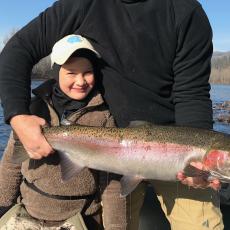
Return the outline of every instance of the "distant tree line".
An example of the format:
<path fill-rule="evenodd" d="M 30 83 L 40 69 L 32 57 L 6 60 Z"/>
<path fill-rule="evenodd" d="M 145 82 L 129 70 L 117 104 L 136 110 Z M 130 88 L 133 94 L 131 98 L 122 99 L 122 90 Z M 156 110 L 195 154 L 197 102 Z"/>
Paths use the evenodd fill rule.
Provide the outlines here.
<path fill-rule="evenodd" d="M 3 44 L 5 47 L 6 44 L 10 39 L 18 30 L 17 28 L 12 28 L 7 35 L 4 36 L 3 40 Z"/>
<path fill-rule="evenodd" d="M 33 67 L 32 72 L 32 76 L 30 76 L 34 79 L 45 79 L 50 78 L 51 73 L 51 65 L 50 56 L 48 56 L 42 59 Z M 9 32 L 3 39 L 3 45 L 5 46 L 6 44 L 10 39 L 18 30 L 17 28 L 14 28 L 9 31 Z"/>
<path fill-rule="evenodd" d="M 211 83 L 220 84 L 230 84 L 230 52 L 226 52 L 226 53 L 220 56 L 215 56 L 215 52 L 212 59 L 212 68 L 210 80 Z"/>
<path fill-rule="evenodd" d="M 212 65 L 210 80 L 211 83 L 220 84 L 230 84 L 230 52 L 214 52 L 211 63 Z M 39 62 L 35 65 L 32 71 L 32 78 L 41 79 L 50 78 L 51 73 L 51 65 L 50 58 L 49 56 L 44 58 Z M 13 28 L 5 37 L 3 40 L 3 45 L 5 45 L 8 41 L 18 30 L 19 29 Z"/>
<path fill-rule="evenodd" d="M 223 56 L 215 58 L 212 59 L 212 66 L 213 68 L 221 70 L 222 69 L 228 68 L 230 65 L 230 55 L 228 56 Z"/>

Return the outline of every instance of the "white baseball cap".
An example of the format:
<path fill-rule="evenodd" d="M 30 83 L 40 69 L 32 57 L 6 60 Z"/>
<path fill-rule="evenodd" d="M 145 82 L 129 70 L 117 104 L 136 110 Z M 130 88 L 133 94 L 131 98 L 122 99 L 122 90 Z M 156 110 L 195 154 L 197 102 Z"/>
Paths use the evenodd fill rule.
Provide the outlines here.
<path fill-rule="evenodd" d="M 81 49 L 86 49 L 90 50 L 94 53 L 95 53 L 98 58 L 100 58 L 100 55 L 94 48 L 88 40 L 80 35 L 72 34 L 64 37 L 55 43 L 52 50 L 51 57 L 51 66 L 55 63 L 59 65 L 61 65 L 65 63 L 68 59 L 76 50 Z"/>

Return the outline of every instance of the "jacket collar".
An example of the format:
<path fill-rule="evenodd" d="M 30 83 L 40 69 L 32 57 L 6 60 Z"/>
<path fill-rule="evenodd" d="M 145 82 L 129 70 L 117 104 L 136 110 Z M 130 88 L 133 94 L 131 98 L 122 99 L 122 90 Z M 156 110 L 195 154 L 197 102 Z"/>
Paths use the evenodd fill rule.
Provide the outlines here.
<path fill-rule="evenodd" d="M 56 82 L 56 80 L 54 79 L 50 79 L 44 82 L 36 88 L 32 90 L 32 92 L 34 95 L 39 97 L 43 99 L 43 100 L 47 100 L 48 97 L 49 99 L 52 92 L 53 87 Z"/>

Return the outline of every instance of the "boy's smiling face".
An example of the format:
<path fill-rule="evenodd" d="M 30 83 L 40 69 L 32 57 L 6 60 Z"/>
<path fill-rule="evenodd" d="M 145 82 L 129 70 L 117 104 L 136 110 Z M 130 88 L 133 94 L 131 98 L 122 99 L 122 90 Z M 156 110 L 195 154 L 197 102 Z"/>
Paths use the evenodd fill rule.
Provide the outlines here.
<path fill-rule="evenodd" d="M 81 100 L 85 98 L 91 91 L 93 88 L 95 84 L 95 78 L 93 70 L 93 67 L 91 63 L 88 59 L 81 57 L 70 57 L 67 62 L 62 65 L 59 72 L 59 84 L 62 91 L 68 96 L 73 99 L 77 100 Z"/>

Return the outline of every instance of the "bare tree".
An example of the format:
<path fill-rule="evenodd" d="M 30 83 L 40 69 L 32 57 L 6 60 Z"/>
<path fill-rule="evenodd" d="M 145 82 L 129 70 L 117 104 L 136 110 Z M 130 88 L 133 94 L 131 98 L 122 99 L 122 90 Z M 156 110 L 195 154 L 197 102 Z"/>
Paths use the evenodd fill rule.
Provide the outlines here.
<path fill-rule="evenodd" d="M 32 73 L 32 77 L 35 78 L 48 78 L 49 72 L 51 68 L 51 66 L 50 57 L 48 56 L 39 61 L 33 68 Z M 4 36 L 3 41 L 3 46 L 5 46 L 9 40 L 10 40 L 13 35 L 17 33 L 18 29 L 16 28 L 12 28 L 6 36 Z"/>
<path fill-rule="evenodd" d="M 6 44 L 10 39 L 18 30 L 17 28 L 12 28 L 7 35 L 4 36 L 3 40 L 3 44 L 5 47 Z"/>
<path fill-rule="evenodd" d="M 212 60 L 212 68 L 210 81 L 211 83 L 220 84 L 230 84 L 230 52 L 218 52 L 214 53 Z"/>

